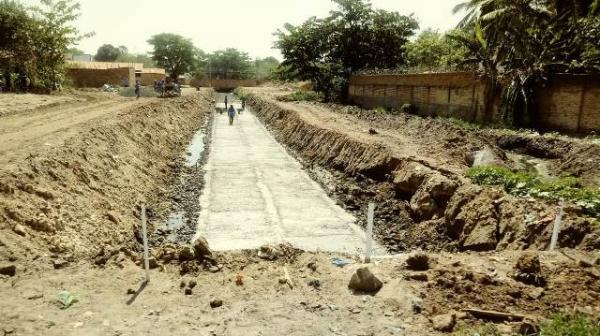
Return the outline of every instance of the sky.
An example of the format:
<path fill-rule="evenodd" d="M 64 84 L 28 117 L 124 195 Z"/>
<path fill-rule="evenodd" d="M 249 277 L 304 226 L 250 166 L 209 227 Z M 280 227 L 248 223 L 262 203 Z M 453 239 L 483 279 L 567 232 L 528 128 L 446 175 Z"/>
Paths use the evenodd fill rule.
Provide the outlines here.
<path fill-rule="evenodd" d="M 207 52 L 233 47 L 246 52 L 252 57 L 261 57 L 273 56 L 281 60 L 280 52 L 272 47 L 274 40 L 273 33 L 287 22 L 294 24 L 300 24 L 311 16 L 324 17 L 336 6 L 329 0 L 135 0 L 79 0 L 81 7 L 81 16 L 75 24 L 82 33 L 95 32 L 94 36 L 81 41 L 77 47 L 87 53 L 94 54 L 101 44 L 125 45 L 132 53 L 145 53 L 152 49 L 146 42 L 152 35 L 164 32 L 176 33 L 192 39 L 197 47 Z M 442 31 L 453 28 L 460 18 L 452 14 L 452 8 L 462 0 L 372 0 L 373 8 L 397 11 L 405 16 L 414 13 L 422 29 L 430 27 Z M 23 0 L 29 4 L 36 4 L 39 0 Z"/>

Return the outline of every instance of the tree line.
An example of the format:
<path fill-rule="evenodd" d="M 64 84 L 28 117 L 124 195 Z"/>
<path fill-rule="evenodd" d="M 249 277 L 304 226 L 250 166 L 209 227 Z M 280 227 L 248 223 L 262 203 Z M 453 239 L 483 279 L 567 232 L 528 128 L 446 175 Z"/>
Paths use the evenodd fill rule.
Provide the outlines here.
<path fill-rule="evenodd" d="M 600 0 L 466 0 L 453 10 L 466 14 L 455 29 L 444 33 L 429 29 L 423 31 L 417 36 L 418 24 L 414 16 L 374 9 L 368 0 L 332 0 L 338 7 L 325 18 L 310 18 L 298 26 L 287 24 L 276 32 L 275 47 L 280 49 L 284 59 L 279 71 L 285 78 L 312 81 L 314 88 L 330 100 L 346 100 L 349 75 L 358 72 L 401 72 L 471 70 L 484 72 L 489 81 L 488 102 L 501 90 L 502 112 L 505 123 L 527 126 L 535 109 L 534 91 L 550 72 L 587 73 L 600 72 Z M 500 82 L 509 83 L 501 87 Z"/>

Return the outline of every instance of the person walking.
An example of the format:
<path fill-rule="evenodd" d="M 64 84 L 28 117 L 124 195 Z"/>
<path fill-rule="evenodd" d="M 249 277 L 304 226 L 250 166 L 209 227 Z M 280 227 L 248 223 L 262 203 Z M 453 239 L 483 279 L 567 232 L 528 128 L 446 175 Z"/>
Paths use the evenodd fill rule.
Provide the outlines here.
<path fill-rule="evenodd" d="M 139 81 L 136 81 L 135 88 L 136 99 L 139 99 L 140 97 L 140 92 L 141 86 Z"/>
<path fill-rule="evenodd" d="M 228 97 L 226 94 L 224 99 L 225 109 L 227 109 L 228 105 Z"/>
<path fill-rule="evenodd" d="M 233 123 L 234 118 L 236 114 L 236 111 L 232 104 L 229 108 L 228 111 L 229 121 L 229 125 L 232 125 Z"/>

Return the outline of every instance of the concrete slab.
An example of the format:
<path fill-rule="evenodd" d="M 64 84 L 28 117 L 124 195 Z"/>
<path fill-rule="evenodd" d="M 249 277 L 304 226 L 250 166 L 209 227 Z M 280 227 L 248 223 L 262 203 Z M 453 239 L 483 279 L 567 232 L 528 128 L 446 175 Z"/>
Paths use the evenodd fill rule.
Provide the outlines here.
<path fill-rule="evenodd" d="M 246 110 L 236 117 L 233 126 L 228 125 L 228 118 L 225 113 L 214 115 L 210 153 L 206 164 L 205 189 L 200 199 L 201 211 L 199 218 L 197 235 L 204 236 L 213 250 L 227 250 L 257 248 L 264 244 L 288 242 L 295 246 L 306 250 L 362 253 L 364 248 L 364 232 L 354 224 L 355 218 L 340 207 L 307 175 L 299 162 L 289 155 L 250 111 Z M 383 254 L 383 249 L 376 245 L 376 253 Z"/>

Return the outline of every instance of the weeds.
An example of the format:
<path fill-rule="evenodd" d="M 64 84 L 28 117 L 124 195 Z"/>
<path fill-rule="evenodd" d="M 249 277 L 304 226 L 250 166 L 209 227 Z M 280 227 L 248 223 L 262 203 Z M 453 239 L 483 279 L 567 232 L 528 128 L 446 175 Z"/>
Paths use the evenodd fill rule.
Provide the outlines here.
<path fill-rule="evenodd" d="M 239 88 L 235 88 L 233 92 L 240 100 L 246 100 L 248 99 L 250 95 L 246 92 L 243 90 Z"/>
<path fill-rule="evenodd" d="M 583 209 L 585 213 L 595 217 L 600 217 L 600 190 L 582 187 L 576 178 L 572 177 L 564 177 L 556 179 L 544 180 L 534 173 L 528 172 L 514 172 L 507 168 L 496 166 L 480 166 L 471 168 L 466 175 L 479 185 L 496 185 L 503 186 L 508 193 L 518 196 L 528 196 L 551 200 L 556 200 L 563 199 L 566 201 L 574 203 Z"/>
<path fill-rule="evenodd" d="M 454 336 L 476 336 L 474 335 L 481 336 L 500 336 L 502 335 L 498 330 L 496 326 L 492 324 L 486 324 L 482 326 L 477 328 L 462 328 L 453 333 Z"/>
<path fill-rule="evenodd" d="M 323 101 L 324 98 L 322 94 L 314 91 L 297 91 L 290 94 L 279 96 L 278 95 L 277 100 L 285 102 L 302 101 Z"/>
<path fill-rule="evenodd" d="M 586 316 L 582 314 L 576 314 L 572 315 L 564 314 L 557 314 L 552 317 L 551 322 L 543 326 L 542 326 L 540 335 L 547 336 L 600 336 L 600 325 L 594 322 Z"/>

